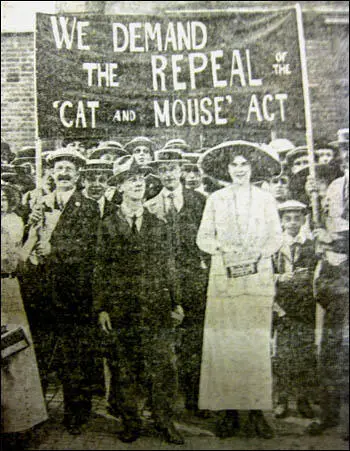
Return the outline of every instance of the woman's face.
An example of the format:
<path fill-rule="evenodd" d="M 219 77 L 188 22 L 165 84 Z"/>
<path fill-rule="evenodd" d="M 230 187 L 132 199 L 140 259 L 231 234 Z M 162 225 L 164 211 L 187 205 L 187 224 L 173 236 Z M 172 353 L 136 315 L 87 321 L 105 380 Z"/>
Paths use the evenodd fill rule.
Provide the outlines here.
<path fill-rule="evenodd" d="M 250 182 L 251 174 L 251 165 L 249 161 L 244 157 L 239 155 L 233 157 L 231 163 L 229 163 L 228 170 L 231 178 L 234 183 L 241 185 L 243 185 Z"/>

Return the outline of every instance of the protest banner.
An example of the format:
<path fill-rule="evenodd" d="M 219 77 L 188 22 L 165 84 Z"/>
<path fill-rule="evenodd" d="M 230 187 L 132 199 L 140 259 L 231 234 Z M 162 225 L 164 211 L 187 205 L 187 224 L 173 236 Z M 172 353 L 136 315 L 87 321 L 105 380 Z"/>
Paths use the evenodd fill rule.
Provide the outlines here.
<path fill-rule="evenodd" d="M 103 15 L 59 15 L 37 14 L 36 39 L 36 74 L 38 133 L 40 138 L 106 138 L 121 136 L 130 137 L 142 134 L 165 138 L 180 137 L 190 142 L 198 142 L 198 136 L 204 133 L 207 145 L 216 145 L 220 140 L 236 138 L 267 142 L 274 130 L 280 136 L 305 137 L 304 101 L 296 10 L 288 8 L 270 11 L 239 10 L 235 12 L 193 13 L 166 16 L 126 15 L 111 16 Z"/>

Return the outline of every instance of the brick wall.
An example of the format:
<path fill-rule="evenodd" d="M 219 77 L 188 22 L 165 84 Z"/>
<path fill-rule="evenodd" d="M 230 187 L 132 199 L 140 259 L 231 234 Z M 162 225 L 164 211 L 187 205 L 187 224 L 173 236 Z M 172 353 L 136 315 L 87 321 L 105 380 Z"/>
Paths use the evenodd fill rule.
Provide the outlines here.
<path fill-rule="evenodd" d="M 35 137 L 35 114 L 34 91 L 34 38 L 33 33 L 22 33 L 20 34 L 2 34 L 1 39 L 1 135 L 2 139 L 10 144 L 11 149 L 15 151 L 24 146 L 33 144 Z"/>
<path fill-rule="evenodd" d="M 349 89 L 349 58 L 348 25 L 333 24 L 328 26 L 325 22 L 325 15 L 304 14 L 304 24 L 307 47 L 307 52 L 314 135 L 316 145 L 322 145 L 336 138 L 337 128 L 348 127 L 349 121 L 348 93 Z M 33 144 L 35 139 L 34 90 L 34 49 L 33 34 L 29 33 L 3 34 L 1 47 L 1 104 L 2 112 L 1 129 L 2 139 L 9 143 L 12 150 L 16 151 L 23 146 Z"/>

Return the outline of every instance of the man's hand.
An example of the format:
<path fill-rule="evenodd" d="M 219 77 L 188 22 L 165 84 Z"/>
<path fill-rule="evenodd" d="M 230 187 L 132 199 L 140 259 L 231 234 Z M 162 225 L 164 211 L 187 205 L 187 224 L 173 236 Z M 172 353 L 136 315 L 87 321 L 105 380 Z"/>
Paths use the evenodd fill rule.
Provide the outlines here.
<path fill-rule="evenodd" d="M 183 309 L 181 305 L 177 305 L 173 312 L 171 314 L 173 321 L 175 327 L 180 325 L 185 317 Z"/>
<path fill-rule="evenodd" d="M 283 283 L 291 282 L 293 280 L 294 274 L 293 272 L 286 272 L 284 273 L 279 275 L 278 278 L 278 282 Z"/>
<path fill-rule="evenodd" d="M 51 252 L 51 246 L 49 242 L 47 241 L 41 241 L 39 240 L 35 248 L 36 252 L 39 257 L 43 257 L 48 256 Z"/>
<path fill-rule="evenodd" d="M 43 218 L 43 212 L 41 207 L 37 205 L 33 208 L 33 209 L 29 217 L 29 222 L 28 220 L 29 225 L 34 225 L 34 226 L 38 225 L 42 222 Z"/>
<path fill-rule="evenodd" d="M 319 228 L 317 228 L 313 230 L 313 237 L 319 241 L 321 243 L 329 244 L 332 243 L 333 239 L 330 233 L 328 233 L 325 229 Z"/>
<path fill-rule="evenodd" d="M 111 321 L 108 313 L 104 311 L 102 311 L 99 315 L 98 321 L 103 331 L 108 334 L 112 329 Z"/>
<path fill-rule="evenodd" d="M 305 184 L 305 190 L 309 198 L 310 196 L 311 198 L 311 194 L 314 192 L 318 193 L 318 188 L 316 180 L 310 175 L 309 175 Z"/>

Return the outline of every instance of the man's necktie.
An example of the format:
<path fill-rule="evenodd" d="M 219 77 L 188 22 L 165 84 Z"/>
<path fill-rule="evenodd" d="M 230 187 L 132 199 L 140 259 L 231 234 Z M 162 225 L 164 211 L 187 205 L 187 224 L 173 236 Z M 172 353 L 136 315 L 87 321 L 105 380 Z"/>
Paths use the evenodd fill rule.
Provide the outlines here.
<path fill-rule="evenodd" d="M 133 235 L 139 234 L 138 233 L 138 231 L 136 223 L 137 219 L 137 216 L 135 215 L 133 216 L 132 217 L 132 221 L 131 230 Z"/>
<path fill-rule="evenodd" d="M 171 192 L 168 196 L 169 201 L 167 215 L 168 222 L 173 223 L 175 222 L 177 212 L 174 201 L 174 194 L 172 193 Z"/>
<path fill-rule="evenodd" d="M 294 243 L 290 246 L 292 262 L 294 263 L 295 259 L 295 257 L 296 251 L 299 246 L 299 243 Z"/>

